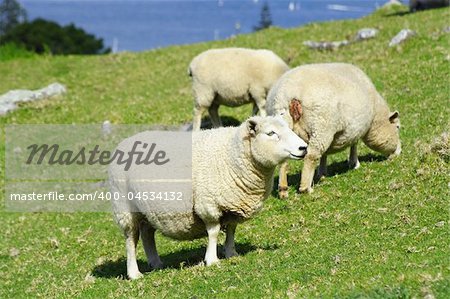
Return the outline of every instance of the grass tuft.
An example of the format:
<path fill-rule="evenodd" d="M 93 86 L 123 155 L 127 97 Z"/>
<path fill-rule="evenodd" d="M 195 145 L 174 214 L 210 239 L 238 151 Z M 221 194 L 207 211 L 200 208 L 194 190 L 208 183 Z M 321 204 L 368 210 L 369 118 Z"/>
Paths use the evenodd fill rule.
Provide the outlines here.
<path fill-rule="evenodd" d="M 450 161 L 450 136 L 448 132 L 444 132 L 444 133 L 439 136 L 439 137 L 435 138 L 431 144 L 430 149 L 431 152 L 436 154 L 446 162 L 449 163 Z"/>

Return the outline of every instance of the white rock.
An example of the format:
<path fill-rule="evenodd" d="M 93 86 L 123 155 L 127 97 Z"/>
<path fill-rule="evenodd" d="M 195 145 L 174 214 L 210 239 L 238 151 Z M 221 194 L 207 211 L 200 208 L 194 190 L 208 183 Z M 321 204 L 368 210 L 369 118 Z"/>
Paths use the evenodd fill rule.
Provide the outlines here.
<path fill-rule="evenodd" d="M 48 86 L 44 88 L 37 90 L 33 91 L 29 90 L 12 90 L 0 96 L 0 115 L 4 115 L 10 111 L 18 109 L 17 103 L 22 102 L 27 102 L 40 100 L 64 94 L 66 90 L 65 86 L 59 83 L 53 83 Z"/>
<path fill-rule="evenodd" d="M 416 32 L 412 30 L 408 29 L 402 29 L 397 35 L 393 37 L 389 44 L 389 47 L 391 47 L 399 44 L 412 37 L 416 35 Z"/>
<path fill-rule="evenodd" d="M 310 40 L 303 42 L 303 46 L 304 45 L 312 49 L 325 50 L 333 50 L 349 44 L 349 41 L 345 40 L 339 41 L 321 41 L 323 42 L 309 41 Z"/>
<path fill-rule="evenodd" d="M 355 37 L 355 40 L 359 41 L 368 39 L 373 38 L 377 35 L 379 31 L 377 29 L 371 28 L 363 28 L 358 31 Z"/>

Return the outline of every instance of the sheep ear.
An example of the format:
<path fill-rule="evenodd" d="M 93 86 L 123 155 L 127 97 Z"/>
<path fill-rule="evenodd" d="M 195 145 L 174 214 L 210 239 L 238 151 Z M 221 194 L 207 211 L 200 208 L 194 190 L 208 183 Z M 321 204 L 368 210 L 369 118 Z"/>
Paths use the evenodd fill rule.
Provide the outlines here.
<path fill-rule="evenodd" d="M 247 122 L 247 127 L 249 134 L 251 137 L 255 137 L 257 133 L 257 126 L 258 124 L 255 118 L 250 118 Z"/>
<path fill-rule="evenodd" d="M 299 100 L 294 98 L 294 99 L 291 100 L 289 107 L 289 112 L 294 122 L 296 122 L 300 120 L 302 113 L 302 108 L 301 104 Z"/>
<path fill-rule="evenodd" d="M 399 116 L 399 112 L 398 111 L 394 111 L 389 117 L 389 119 L 390 123 L 394 123 L 398 120 Z"/>

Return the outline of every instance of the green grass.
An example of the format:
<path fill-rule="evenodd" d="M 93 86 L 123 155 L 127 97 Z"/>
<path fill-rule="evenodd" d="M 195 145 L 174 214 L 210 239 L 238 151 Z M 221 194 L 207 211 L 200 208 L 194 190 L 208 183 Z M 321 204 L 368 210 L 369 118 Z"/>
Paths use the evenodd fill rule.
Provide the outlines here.
<path fill-rule="evenodd" d="M 36 56 L 37 55 L 33 53 L 28 51 L 24 48 L 13 43 L 9 43 L 0 46 L 0 62 L 20 58 L 28 58 Z"/>
<path fill-rule="evenodd" d="M 44 123 L 100 123 L 107 119 L 114 123 L 150 123 L 179 124 L 191 121 L 192 99 L 187 66 L 195 55 L 208 48 L 235 46 L 272 49 L 293 66 L 306 63 L 338 61 L 354 63 L 367 72 L 392 109 L 398 109 L 401 115 L 403 151 L 400 157 L 391 161 L 380 159 L 364 145 L 360 145 L 361 169 L 347 172 L 345 165 L 346 152 L 329 158 L 331 175 L 320 182 L 311 195 L 297 195 L 291 186 L 291 197 L 285 202 L 270 196 L 261 214 L 237 228 L 237 249 L 241 256 L 222 261 L 219 266 L 206 267 L 198 265 L 204 255 L 206 239 L 180 243 L 157 235 L 158 250 L 168 268 L 146 273 L 143 279 L 136 281 L 123 280 L 126 273 L 124 239 L 108 213 L 12 213 L 0 210 L 0 298 L 21 297 L 143 297 L 294 297 L 397 298 L 423 297 L 430 294 L 437 298 L 450 297 L 449 204 L 449 144 L 442 134 L 450 131 L 449 79 L 450 35 L 442 32 L 450 17 L 449 8 L 411 14 L 375 14 L 362 19 L 315 24 L 288 30 L 276 28 L 223 41 L 165 48 L 147 52 L 99 56 L 36 56 L 0 62 L 0 94 L 15 88 L 37 89 L 57 80 L 68 87 L 68 95 L 58 99 L 26 104 L 20 109 L 0 119 L 1 124 Z M 305 40 L 341 40 L 364 27 L 377 27 L 381 32 L 375 39 L 350 45 L 334 52 L 311 51 L 301 44 Z M 419 34 L 399 47 L 387 48 L 390 38 L 407 26 Z M 233 109 L 221 108 L 221 115 L 243 120 L 250 114 L 251 106 Z M 146 269 L 143 249 L 139 246 L 140 269 Z M 298 171 L 303 163 L 297 162 L 290 167 Z M 298 177 L 293 173 L 291 179 L 294 184 Z M 4 159 L 0 175 L 4 178 Z M 4 153 L 4 140 L 0 150 Z"/>

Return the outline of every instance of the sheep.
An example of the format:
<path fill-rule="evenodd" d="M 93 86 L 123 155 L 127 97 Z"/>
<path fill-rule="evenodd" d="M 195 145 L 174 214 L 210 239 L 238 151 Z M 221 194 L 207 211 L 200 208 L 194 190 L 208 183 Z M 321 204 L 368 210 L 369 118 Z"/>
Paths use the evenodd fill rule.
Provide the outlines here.
<path fill-rule="evenodd" d="M 287 159 L 301 159 L 306 155 L 307 144 L 290 129 L 282 117 L 267 117 L 253 116 L 238 127 L 221 128 L 201 131 L 192 133 L 192 203 L 184 210 L 174 212 L 165 210 L 158 201 L 119 200 L 112 202 L 115 219 L 125 235 L 127 255 L 127 275 L 131 280 L 141 277 L 136 261 L 136 247 L 140 233 L 149 264 L 153 268 L 162 268 L 162 263 L 156 249 L 154 234 L 157 229 L 164 235 L 175 239 L 188 240 L 208 236 L 208 242 L 205 258 L 206 265 L 211 265 L 217 262 L 217 238 L 221 228 L 226 230 L 224 249 L 226 259 L 235 255 L 234 235 L 237 224 L 250 218 L 262 208 L 263 201 L 270 195 L 273 185 L 273 178 L 275 167 Z M 116 164 L 109 167 L 109 180 L 112 194 L 122 194 L 125 198 L 130 191 L 135 193 L 147 191 L 142 182 L 143 177 L 136 176 L 137 167 L 133 165 L 126 172 Z M 132 142 L 144 136 L 138 134 L 122 142 L 117 148 L 126 152 Z"/>
<path fill-rule="evenodd" d="M 193 83 L 194 103 L 193 131 L 200 130 L 202 114 L 208 109 L 213 127 L 218 127 L 222 126 L 218 111 L 220 105 L 224 105 L 232 107 L 240 106 L 249 103 L 253 102 L 253 113 L 255 116 L 259 110 L 259 116 L 266 116 L 265 105 L 267 93 L 271 87 L 279 77 L 289 69 L 288 65 L 279 57 L 271 51 L 262 49 L 258 50 L 239 48 L 226 48 L 222 49 L 214 49 L 203 52 L 194 58 L 189 65 L 188 73 L 192 78 Z"/>
<path fill-rule="evenodd" d="M 360 138 L 370 148 L 387 156 L 399 155 L 401 151 L 401 143 L 399 137 L 400 120 L 398 111 L 391 112 L 386 102 L 377 91 L 371 81 L 364 72 L 354 65 L 342 63 L 327 63 L 304 65 L 293 69 L 284 74 L 270 90 L 267 101 L 267 112 L 271 115 L 282 114 L 296 133 L 308 143 L 308 153 L 305 158 L 301 178 L 299 192 L 313 192 L 312 186 L 315 168 L 320 160 L 316 178 L 318 179 L 326 173 L 326 163 L 327 155 L 338 152 L 350 147 L 349 167 L 357 169 L 360 165 L 357 154 L 357 143 Z M 287 163 L 283 163 L 280 168 L 279 185 L 279 195 L 281 199 L 288 197 L 287 186 Z"/>

